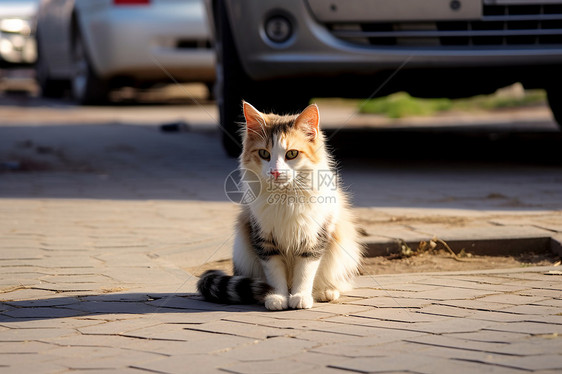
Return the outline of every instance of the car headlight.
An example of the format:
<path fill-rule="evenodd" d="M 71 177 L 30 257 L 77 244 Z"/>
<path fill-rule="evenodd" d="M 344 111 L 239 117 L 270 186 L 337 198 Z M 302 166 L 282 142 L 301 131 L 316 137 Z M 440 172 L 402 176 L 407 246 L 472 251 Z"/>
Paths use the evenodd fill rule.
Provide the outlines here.
<path fill-rule="evenodd" d="M 0 31 L 8 33 L 17 33 L 25 35 L 29 35 L 31 32 L 31 27 L 29 21 L 24 19 L 18 18 L 7 18 L 0 20 Z"/>

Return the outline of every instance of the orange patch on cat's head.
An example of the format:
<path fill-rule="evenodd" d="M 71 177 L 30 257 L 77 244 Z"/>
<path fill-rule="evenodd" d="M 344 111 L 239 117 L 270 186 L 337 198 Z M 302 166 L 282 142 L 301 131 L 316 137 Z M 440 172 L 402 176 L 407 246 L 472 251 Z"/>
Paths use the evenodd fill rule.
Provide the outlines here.
<path fill-rule="evenodd" d="M 270 149 L 275 136 L 285 140 L 289 150 L 297 150 L 305 157 L 315 164 L 319 163 L 322 159 L 324 154 L 324 139 L 322 134 L 319 129 L 319 116 L 318 107 L 314 104 L 310 105 L 306 108 L 298 115 L 290 115 L 286 116 L 271 114 L 265 114 L 260 112 L 249 103 L 243 101 L 243 110 L 246 121 L 243 136 L 243 152 L 241 156 L 241 160 L 244 165 L 249 165 L 253 163 L 259 165 L 261 161 L 257 153 L 257 149 Z"/>
<path fill-rule="evenodd" d="M 320 133 L 315 139 L 311 140 L 309 134 L 306 133 L 299 129 L 292 128 L 288 134 L 286 135 L 288 150 L 293 149 L 298 150 L 301 155 L 301 157 L 305 157 L 309 160 L 314 164 L 318 164 L 321 160 L 323 152 L 320 151 L 324 148 L 320 142 L 322 137 Z"/>

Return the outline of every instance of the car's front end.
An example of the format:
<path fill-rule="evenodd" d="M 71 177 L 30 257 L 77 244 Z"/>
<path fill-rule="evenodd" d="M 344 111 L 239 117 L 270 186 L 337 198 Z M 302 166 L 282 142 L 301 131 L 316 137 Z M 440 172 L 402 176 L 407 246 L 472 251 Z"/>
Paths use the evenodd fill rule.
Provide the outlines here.
<path fill-rule="evenodd" d="M 198 0 L 106 0 L 101 2 L 87 1 L 77 1 L 78 23 L 87 48 L 88 55 L 95 70 L 100 78 L 124 77 L 146 81 L 156 81 L 169 78 L 169 74 L 179 81 L 198 81 L 209 82 L 214 79 L 214 55 L 210 43 L 210 35 L 203 3 Z"/>
<path fill-rule="evenodd" d="M 311 97 L 375 97 L 403 90 L 415 96 L 438 97 L 459 97 L 487 93 L 516 82 L 522 82 L 526 88 L 547 88 L 550 105 L 557 120 L 562 123 L 562 86 L 560 70 L 562 63 L 562 0 L 257 0 L 206 0 L 216 36 L 217 54 L 217 92 L 222 124 L 228 131 L 223 141 L 229 154 L 236 155 L 240 149 L 235 137 L 241 99 L 249 99 L 262 109 L 274 109 L 290 112 L 303 107 Z"/>
<path fill-rule="evenodd" d="M 368 75 L 387 70 L 393 70 L 402 66 L 405 70 L 418 69 L 488 68 L 492 70 L 533 66 L 558 67 L 562 62 L 562 1 L 518 0 L 317 0 L 238 1 L 226 0 L 231 25 L 236 25 L 233 36 L 242 65 L 249 76 L 257 80 L 264 80 L 300 76 L 304 77 L 346 75 Z"/>

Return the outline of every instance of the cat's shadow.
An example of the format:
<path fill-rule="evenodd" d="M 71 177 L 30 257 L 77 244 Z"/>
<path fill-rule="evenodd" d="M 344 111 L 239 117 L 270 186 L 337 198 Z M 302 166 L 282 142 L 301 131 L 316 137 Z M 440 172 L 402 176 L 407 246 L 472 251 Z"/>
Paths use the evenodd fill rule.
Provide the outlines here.
<path fill-rule="evenodd" d="M 263 305 L 226 305 L 206 302 L 199 294 L 189 293 L 109 293 L 95 295 L 73 296 L 65 296 L 40 299 L 9 301 L 0 301 L 0 323 L 19 322 L 35 320 L 45 320 L 74 317 L 85 317 L 109 315 L 128 314 L 192 313 L 213 312 L 236 312 L 267 311 Z"/>

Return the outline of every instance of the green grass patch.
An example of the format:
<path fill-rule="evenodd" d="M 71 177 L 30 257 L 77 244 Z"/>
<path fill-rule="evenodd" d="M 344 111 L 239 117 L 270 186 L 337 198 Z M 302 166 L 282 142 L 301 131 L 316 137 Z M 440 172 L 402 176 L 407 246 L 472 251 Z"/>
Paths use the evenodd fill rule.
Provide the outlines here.
<path fill-rule="evenodd" d="M 452 111 L 463 111 L 467 112 L 480 111 L 486 111 L 505 108 L 514 108 L 542 104 L 546 103 L 546 93 L 542 90 L 531 90 L 526 92 L 521 96 L 516 96 L 503 94 L 481 95 L 464 99 L 449 99 L 445 98 L 429 99 L 414 98 L 405 92 L 400 92 L 384 97 L 369 100 L 358 104 L 361 113 L 370 114 L 377 114 L 386 116 L 390 118 L 400 118 L 412 116 L 430 116 L 441 112 Z"/>

